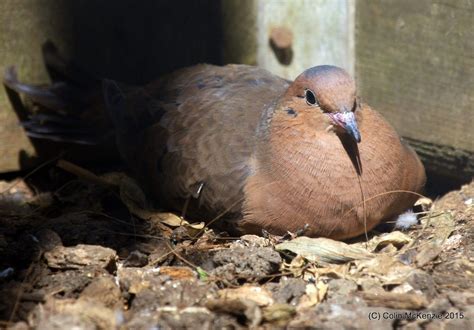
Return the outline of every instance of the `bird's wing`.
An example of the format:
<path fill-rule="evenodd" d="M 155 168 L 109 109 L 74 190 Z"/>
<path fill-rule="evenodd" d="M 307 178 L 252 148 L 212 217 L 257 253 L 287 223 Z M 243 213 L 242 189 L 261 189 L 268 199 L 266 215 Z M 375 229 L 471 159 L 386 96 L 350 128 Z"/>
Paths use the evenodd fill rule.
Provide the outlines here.
<path fill-rule="evenodd" d="M 143 180 L 154 194 L 166 204 L 176 207 L 186 198 L 194 196 L 203 208 L 221 211 L 233 206 L 239 207 L 246 178 L 252 170 L 249 161 L 255 145 L 256 129 L 265 108 L 271 105 L 287 88 L 287 82 L 261 69 L 249 66 L 233 65 L 222 67 L 199 65 L 179 71 L 148 86 L 133 98 L 134 109 L 130 109 L 143 121 L 154 123 L 140 131 L 138 144 L 139 152 L 132 150 L 133 158 L 138 161 L 138 171 L 145 174 Z M 128 144 L 133 138 L 122 143 Z"/>

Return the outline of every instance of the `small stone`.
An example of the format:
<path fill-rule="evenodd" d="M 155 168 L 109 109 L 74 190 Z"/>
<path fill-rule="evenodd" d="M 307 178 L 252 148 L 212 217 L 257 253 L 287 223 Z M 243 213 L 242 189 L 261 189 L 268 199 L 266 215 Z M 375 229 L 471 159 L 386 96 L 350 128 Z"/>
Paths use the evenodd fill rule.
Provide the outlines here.
<path fill-rule="evenodd" d="M 37 232 L 35 236 L 37 239 L 42 250 L 46 252 L 49 251 L 58 246 L 63 246 L 62 241 L 60 237 L 55 231 L 48 229 L 44 229 Z"/>
<path fill-rule="evenodd" d="M 137 250 L 135 250 L 130 253 L 124 262 L 124 267 L 142 267 L 148 264 L 148 256 L 141 252 Z"/>
<path fill-rule="evenodd" d="M 256 278 L 272 274 L 278 271 L 280 265 L 282 260 L 279 254 L 271 248 L 263 248 L 255 247 L 241 248 L 235 247 L 237 248 L 221 250 L 216 253 L 213 258 L 213 262 L 218 266 L 214 270 L 214 272 L 219 273 L 219 267 L 229 267 L 227 266 L 232 263 L 235 267 L 235 275 L 241 278 Z"/>
<path fill-rule="evenodd" d="M 89 299 L 101 302 L 104 306 L 112 308 L 117 308 L 121 306 L 121 293 L 120 289 L 111 276 L 97 278 L 90 283 L 83 291 L 80 296 L 80 299 Z"/>
<path fill-rule="evenodd" d="M 57 269 L 79 269 L 87 267 L 96 267 L 106 269 L 110 272 L 115 271 L 116 267 L 115 261 L 116 259 L 116 252 L 109 248 L 93 245 L 83 245 L 81 244 L 76 246 L 70 247 L 57 246 L 44 254 L 46 260 L 49 267 Z"/>

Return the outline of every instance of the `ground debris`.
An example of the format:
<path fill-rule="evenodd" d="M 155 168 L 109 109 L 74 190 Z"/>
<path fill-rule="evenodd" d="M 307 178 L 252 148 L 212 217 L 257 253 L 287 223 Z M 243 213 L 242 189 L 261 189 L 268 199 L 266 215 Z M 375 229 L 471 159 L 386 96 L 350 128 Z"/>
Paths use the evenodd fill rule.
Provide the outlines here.
<path fill-rule="evenodd" d="M 77 269 L 86 267 L 95 268 L 95 267 L 110 270 L 112 273 L 116 268 L 115 259 L 116 261 L 116 252 L 112 249 L 100 246 L 88 245 L 81 244 L 73 247 L 56 246 L 52 250 L 45 252 L 44 256 L 49 267 L 56 269 Z"/>
<path fill-rule="evenodd" d="M 244 248 L 240 247 L 236 247 L 232 248 L 219 250 L 214 254 L 213 261 L 216 267 L 211 273 L 213 275 L 217 278 L 221 278 L 229 281 L 240 280 L 240 279 L 248 281 L 258 280 L 266 276 L 277 273 L 278 270 L 282 261 L 281 257 L 274 249 L 267 247 L 263 248 L 255 247 L 248 247 Z"/>
<path fill-rule="evenodd" d="M 388 308 L 399 309 L 418 310 L 423 308 L 428 305 L 427 299 L 421 295 L 417 294 L 408 293 L 404 293 L 382 292 L 376 293 L 364 292 L 361 296 L 367 303 L 369 306 L 386 307 Z"/>
<path fill-rule="evenodd" d="M 325 238 L 310 238 L 302 236 L 286 242 L 277 245 L 276 249 L 280 251 L 284 250 L 288 250 L 294 253 L 302 256 L 312 262 L 329 263 L 344 263 L 350 261 L 361 259 L 367 259 L 371 257 L 371 254 L 367 252 L 367 250 L 341 242 Z"/>
<path fill-rule="evenodd" d="M 205 227 L 203 223 L 188 221 L 175 214 L 153 209 L 135 182 L 119 171 L 98 176 L 67 163 L 61 164 L 79 175 L 79 179 L 54 175 L 62 180 L 48 191 L 36 191 L 20 179 L 10 182 L 0 182 L 0 271 L 3 275 L 0 280 L 0 327 L 8 326 L 13 329 L 57 329 L 70 328 L 91 329 L 136 328 L 189 329 L 252 328 L 256 329 L 313 328 L 394 328 L 401 329 L 474 328 L 474 206 L 474 184 L 467 185 L 435 201 L 420 200 L 423 212 L 419 223 L 408 230 L 383 233 L 370 232 L 368 241 L 363 237 L 346 242 L 292 235 L 282 237 L 249 235 L 233 238 Z"/>

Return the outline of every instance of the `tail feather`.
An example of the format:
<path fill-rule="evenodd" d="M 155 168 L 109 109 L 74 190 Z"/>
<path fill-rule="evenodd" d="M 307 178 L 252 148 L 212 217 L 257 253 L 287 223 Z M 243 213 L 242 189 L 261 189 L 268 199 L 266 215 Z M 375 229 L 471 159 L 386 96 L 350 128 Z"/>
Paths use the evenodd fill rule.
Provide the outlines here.
<path fill-rule="evenodd" d="M 6 86 L 19 94 L 24 94 L 34 102 L 40 104 L 45 107 L 49 109 L 63 109 L 68 105 L 64 101 L 53 92 L 54 88 L 58 89 L 58 86 L 53 84 L 50 89 L 49 87 L 43 88 L 36 86 L 21 83 L 18 81 L 16 71 L 14 67 L 10 67 L 6 70 L 3 81 Z"/>
<path fill-rule="evenodd" d="M 97 145 L 102 144 L 98 140 L 102 141 L 106 141 L 106 138 L 102 136 L 100 137 L 91 136 L 87 136 L 80 134 L 70 134 L 66 135 L 64 134 L 40 133 L 35 131 L 29 130 L 27 132 L 27 136 L 32 138 L 51 141 L 64 143 L 68 143 L 84 145 Z"/>
<path fill-rule="evenodd" d="M 3 82 L 6 86 L 19 94 L 24 95 L 34 103 L 50 110 L 59 111 L 64 111 L 68 110 L 75 113 L 79 112 L 92 101 L 91 92 L 80 89 L 67 82 L 56 82 L 48 86 L 39 86 L 23 83 L 18 80 L 15 68 L 13 66 L 6 69 Z"/>
<path fill-rule="evenodd" d="M 50 41 L 43 46 L 43 54 L 45 63 L 52 80 L 52 84 L 48 86 L 42 86 L 27 84 L 19 81 L 14 66 L 7 68 L 3 80 L 8 95 L 28 136 L 39 139 L 45 139 L 60 142 L 65 142 L 77 144 L 101 144 L 105 141 L 109 141 L 113 133 L 104 108 L 100 80 L 74 64 L 63 59 L 58 52 L 56 48 Z M 34 104 L 33 108 L 25 104 Z M 24 103 L 25 99 L 29 100 L 29 103 Z"/>
<path fill-rule="evenodd" d="M 79 144 L 96 145 L 108 139 L 114 133 L 112 132 L 107 133 L 99 132 L 80 119 L 77 119 L 72 117 L 53 114 L 37 114 L 32 116 L 27 120 L 21 121 L 21 125 L 25 128 L 26 134 L 30 137 L 40 139 L 53 140 L 51 141 Z"/>

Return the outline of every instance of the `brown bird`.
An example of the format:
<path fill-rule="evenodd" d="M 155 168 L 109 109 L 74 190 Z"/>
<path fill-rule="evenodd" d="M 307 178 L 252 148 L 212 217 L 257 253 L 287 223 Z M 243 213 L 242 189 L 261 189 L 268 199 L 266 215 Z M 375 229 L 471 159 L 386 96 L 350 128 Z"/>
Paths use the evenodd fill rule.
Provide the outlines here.
<path fill-rule="evenodd" d="M 200 65 L 178 71 L 143 88 L 122 91 L 113 81 L 104 82 L 105 99 L 116 129 L 118 147 L 124 159 L 154 198 L 169 208 L 180 209 L 189 200 L 189 213 L 210 219 L 225 211 L 227 220 L 242 232 L 261 233 L 262 228 L 277 235 L 307 227 L 306 235 L 323 236 L 340 239 L 356 236 L 372 228 L 383 220 L 393 218 L 412 206 L 417 196 L 406 193 L 385 194 L 366 202 L 364 215 L 362 200 L 394 190 L 421 191 L 425 182 L 424 168 L 415 153 L 401 141 L 394 129 L 376 112 L 367 106 L 358 104 L 354 80 L 343 70 L 333 66 L 319 66 L 306 70 L 291 83 L 259 68 L 242 65 L 215 66 Z"/>
<path fill-rule="evenodd" d="M 421 192 L 425 182 L 424 168 L 414 151 L 404 144 L 393 128 L 375 111 L 364 104 L 359 104 L 353 79 L 341 68 L 326 65 L 310 68 L 290 82 L 259 68 L 245 65 L 230 65 L 224 66 L 199 65 L 177 71 L 140 88 L 121 87 L 113 81 L 105 80 L 103 84 L 105 103 L 114 126 L 118 148 L 123 158 L 150 196 L 166 208 L 181 210 L 187 205 L 186 216 L 209 220 L 223 214 L 219 221 L 225 228 L 236 229 L 241 233 L 261 233 L 262 228 L 274 234 L 294 232 L 307 226 L 305 235 L 344 239 L 360 235 L 385 220 L 392 219 L 412 206 L 417 198 L 414 194 L 389 191 L 402 190 Z"/>

